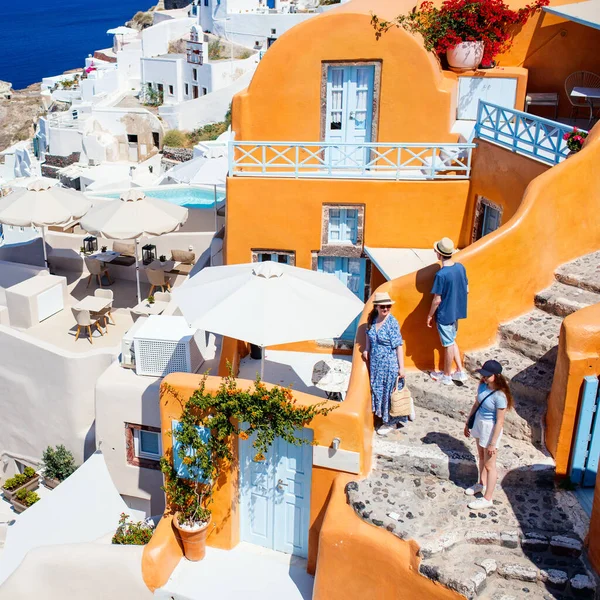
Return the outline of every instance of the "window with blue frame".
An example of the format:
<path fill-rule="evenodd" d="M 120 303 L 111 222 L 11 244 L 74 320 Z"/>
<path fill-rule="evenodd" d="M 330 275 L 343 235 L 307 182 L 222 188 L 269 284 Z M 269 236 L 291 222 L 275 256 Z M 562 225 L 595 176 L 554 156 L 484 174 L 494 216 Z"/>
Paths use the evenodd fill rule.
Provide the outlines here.
<path fill-rule="evenodd" d="M 191 473 L 187 465 L 185 465 L 180 455 L 181 443 L 176 440 L 173 435 L 173 465 L 178 478 L 194 480 L 203 483 L 207 482 L 202 473 Z M 207 443 L 210 437 L 210 429 L 198 426 L 196 426 L 202 442 Z M 190 447 L 185 450 L 185 456 L 194 456 L 194 449 Z M 172 430 L 173 432 L 177 430 L 179 426 L 179 422 L 173 419 L 172 424 Z"/>
<path fill-rule="evenodd" d="M 295 253 L 290 251 L 285 251 L 253 250 L 253 260 L 260 262 L 271 261 L 294 266 L 295 262 Z"/>
<path fill-rule="evenodd" d="M 328 237 L 328 243 L 343 243 L 356 244 L 358 236 L 358 209 L 342 208 L 329 208 L 329 214 Z"/>

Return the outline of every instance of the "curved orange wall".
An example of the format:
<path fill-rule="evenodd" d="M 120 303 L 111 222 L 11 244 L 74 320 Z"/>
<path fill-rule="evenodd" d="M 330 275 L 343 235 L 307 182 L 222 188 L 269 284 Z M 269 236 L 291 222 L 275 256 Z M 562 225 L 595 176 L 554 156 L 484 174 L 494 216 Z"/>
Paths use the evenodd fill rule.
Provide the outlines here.
<path fill-rule="evenodd" d="M 581 390 L 585 375 L 600 375 L 600 303 L 580 310 L 565 318 L 561 329 L 559 349 L 552 387 L 548 400 L 548 407 L 546 417 L 546 445 L 555 458 L 557 475 L 567 475 L 569 469 L 570 453 L 575 430 Z"/>
<path fill-rule="evenodd" d="M 467 271 L 470 289 L 468 319 L 461 321 L 457 340 L 463 352 L 488 346 L 494 342 L 499 324 L 521 315 L 532 308 L 535 293 L 551 284 L 556 267 L 577 257 L 597 250 L 600 244 L 600 179 L 596 173 L 600 157 L 600 127 L 595 127 L 582 151 L 537 177 L 528 186 L 522 201 L 514 216 L 499 229 L 458 253 L 455 258 L 463 263 Z M 385 284 L 378 291 L 389 291 L 396 301 L 392 311 L 400 323 L 405 343 L 407 363 L 426 370 L 433 367 L 440 346 L 435 329 L 426 329 L 425 322 L 431 299 L 430 291 L 438 265 L 434 265 Z M 514 154 L 504 151 L 512 162 Z"/>
<path fill-rule="evenodd" d="M 347 503 L 344 488 L 346 483 L 357 478 L 340 474 L 335 480 L 321 530 L 318 563 L 313 594 L 313 600 L 362 600 L 369 598 L 380 600 L 396 600 L 400 598 L 419 600 L 464 600 L 463 596 L 429 580 L 418 573 L 419 559 L 417 555 L 418 547 L 415 542 L 401 540 L 389 532 L 362 521 Z"/>
<path fill-rule="evenodd" d="M 280 37 L 263 57 L 247 90 L 236 95 L 233 100 L 233 128 L 237 140 L 317 141 L 321 139 L 321 91 L 322 61 L 382 60 L 378 134 L 376 140 L 384 142 L 456 141 L 458 136 L 449 132 L 454 120 L 456 77 L 452 74 L 444 74 L 435 58 L 423 48 L 421 41 L 402 30 L 394 29 L 377 41 L 370 23 L 370 11 L 350 1 L 347 6 L 336 9 L 297 25 Z"/>

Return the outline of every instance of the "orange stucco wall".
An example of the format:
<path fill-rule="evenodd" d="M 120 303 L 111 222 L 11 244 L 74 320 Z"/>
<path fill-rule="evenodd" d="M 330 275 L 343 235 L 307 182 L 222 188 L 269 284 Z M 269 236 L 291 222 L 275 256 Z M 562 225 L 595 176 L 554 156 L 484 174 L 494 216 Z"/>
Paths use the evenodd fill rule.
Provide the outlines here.
<path fill-rule="evenodd" d="M 600 180 L 595 169 L 600 157 L 600 127 L 595 127 L 583 150 L 574 156 L 540 175 L 530 183 L 515 215 L 500 228 L 458 253 L 455 258 L 463 263 L 468 273 L 470 288 L 468 318 L 460 323 L 457 341 L 463 351 L 485 347 L 493 344 L 499 324 L 521 315 L 532 308 L 535 293 L 551 284 L 556 267 L 579 256 L 597 250 L 600 242 L 600 222 L 595 216 L 600 210 Z M 392 311 L 400 323 L 405 343 L 407 363 L 429 370 L 435 364 L 439 349 L 438 337 L 435 331 L 424 326 L 431 299 L 430 291 L 438 265 L 434 265 L 385 284 L 379 289 L 389 291 L 396 301 Z M 491 173 L 497 169 L 502 157 L 498 153 L 498 162 L 487 165 Z M 514 160 L 514 154 L 499 149 L 510 163 Z"/>
<path fill-rule="evenodd" d="M 296 251 L 296 266 L 311 268 L 311 252 L 321 249 L 322 207 L 326 203 L 365 204 L 365 222 L 364 243 L 368 246 L 429 248 L 432 240 L 448 235 L 458 238 L 462 230 L 469 188 L 469 181 L 369 181 L 257 178 L 229 177 L 227 185 L 228 205 L 226 227 L 226 264 L 251 262 L 251 248 L 269 248 Z"/>
<path fill-rule="evenodd" d="M 352 373 L 349 392 L 344 403 L 330 402 L 337 409 L 325 417 L 321 416 L 314 419 L 310 426 L 314 433 L 314 443 L 324 446 L 330 446 L 334 437 L 341 438 L 340 449 L 360 453 L 360 474 L 368 473 L 371 465 L 371 448 L 372 426 L 368 378 L 360 370 Z M 232 445 L 236 459 L 227 471 L 222 474 L 213 497 L 211 530 L 208 535 L 207 545 L 230 550 L 239 542 L 239 475 L 236 440 Z M 159 529 L 144 552 L 143 567 L 144 580 L 151 590 L 164 585 L 181 556 L 181 548 L 177 542 L 175 533 L 167 517 L 163 517 Z M 188 374 L 171 374 L 163 380 L 176 394 L 162 388 L 160 402 L 163 452 L 167 455 L 173 449 L 170 432 L 172 420 L 179 418 L 182 410 L 181 401 L 188 399 L 199 386 L 202 377 Z M 318 553 L 319 533 L 325 508 L 329 498 L 332 481 L 337 471 L 321 467 L 313 467 L 311 498 L 311 516 L 309 528 L 309 569 L 314 570 Z M 299 405 L 307 405 L 323 399 L 295 391 L 294 396 Z M 207 391 L 215 391 L 221 383 L 221 378 L 209 377 L 206 384 Z M 249 387 L 252 382 L 238 379 L 240 387 Z"/>
<path fill-rule="evenodd" d="M 355 478 L 345 475 L 339 475 L 334 482 L 320 534 L 320 548 L 313 596 L 313 600 L 362 600 L 366 597 L 381 600 L 417 599 L 438 600 L 458 600 L 464 597 L 418 574 L 419 559 L 417 555 L 418 547 L 414 542 L 401 540 L 389 532 L 360 520 L 346 501 L 344 488 L 347 482 Z"/>
<path fill-rule="evenodd" d="M 569 468 L 570 456 L 584 376 L 600 374 L 600 303 L 580 310 L 565 318 L 561 330 L 558 357 L 551 391 L 548 400 L 548 408 L 546 416 L 546 445 L 555 458 L 557 475 L 567 475 Z"/>

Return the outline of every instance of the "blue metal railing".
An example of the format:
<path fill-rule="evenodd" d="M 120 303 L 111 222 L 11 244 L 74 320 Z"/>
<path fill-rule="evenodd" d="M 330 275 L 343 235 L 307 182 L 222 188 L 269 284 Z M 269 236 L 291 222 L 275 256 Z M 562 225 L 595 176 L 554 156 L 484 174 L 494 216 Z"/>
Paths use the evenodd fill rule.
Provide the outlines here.
<path fill-rule="evenodd" d="M 483 101 L 479 102 L 475 134 L 478 138 L 490 141 L 522 154 L 533 157 L 548 164 L 555 165 L 565 159 L 569 151 L 563 136 L 567 133 L 574 131 L 574 127 L 516 110 Z"/>
<path fill-rule="evenodd" d="M 470 175 L 472 150 L 476 145 L 468 143 L 445 143 L 435 144 L 413 143 L 359 143 L 271 141 L 267 142 L 229 141 L 229 172 L 230 176 L 308 178 L 363 178 L 401 180 L 468 179 Z"/>

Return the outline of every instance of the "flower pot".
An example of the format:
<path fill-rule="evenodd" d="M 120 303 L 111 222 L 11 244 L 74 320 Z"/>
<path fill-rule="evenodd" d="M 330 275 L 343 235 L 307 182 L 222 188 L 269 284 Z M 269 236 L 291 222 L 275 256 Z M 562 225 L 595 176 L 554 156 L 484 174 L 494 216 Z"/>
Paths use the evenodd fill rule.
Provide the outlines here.
<path fill-rule="evenodd" d="M 255 360 L 260 360 L 262 357 L 262 349 L 259 345 L 250 344 L 250 354 L 252 359 Z"/>
<path fill-rule="evenodd" d="M 39 475 L 35 475 L 34 477 L 21 486 L 12 490 L 6 490 L 2 487 L 2 492 L 4 496 L 8 501 L 12 501 L 17 492 L 22 489 L 26 489 L 30 491 L 36 490 L 39 486 Z"/>
<path fill-rule="evenodd" d="M 212 521 L 212 517 L 204 526 L 194 530 L 183 529 L 178 520 L 179 513 L 176 513 L 173 518 L 173 524 L 183 545 L 185 557 L 191 561 L 199 561 L 204 558 L 206 550 L 206 541 L 209 527 Z"/>
<path fill-rule="evenodd" d="M 476 69 L 482 60 L 484 51 L 484 42 L 474 42 L 463 42 L 448 50 L 446 54 L 449 66 L 453 69 L 461 70 L 469 70 Z"/>
<path fill-rule="evenodd" d="M 11 499 L 11 503 L 16 513 L 19 514 L 23 512 L 29 508 L 29 507 L 21 503 L 15 499 Z"/>
<path fill-rule="evenodd" d="M 46 488 L 52 489 L 56 488 L 61 482 L 59 480 L 51 478 L 45 477 L 44 478 L 44 484 Z"/>

